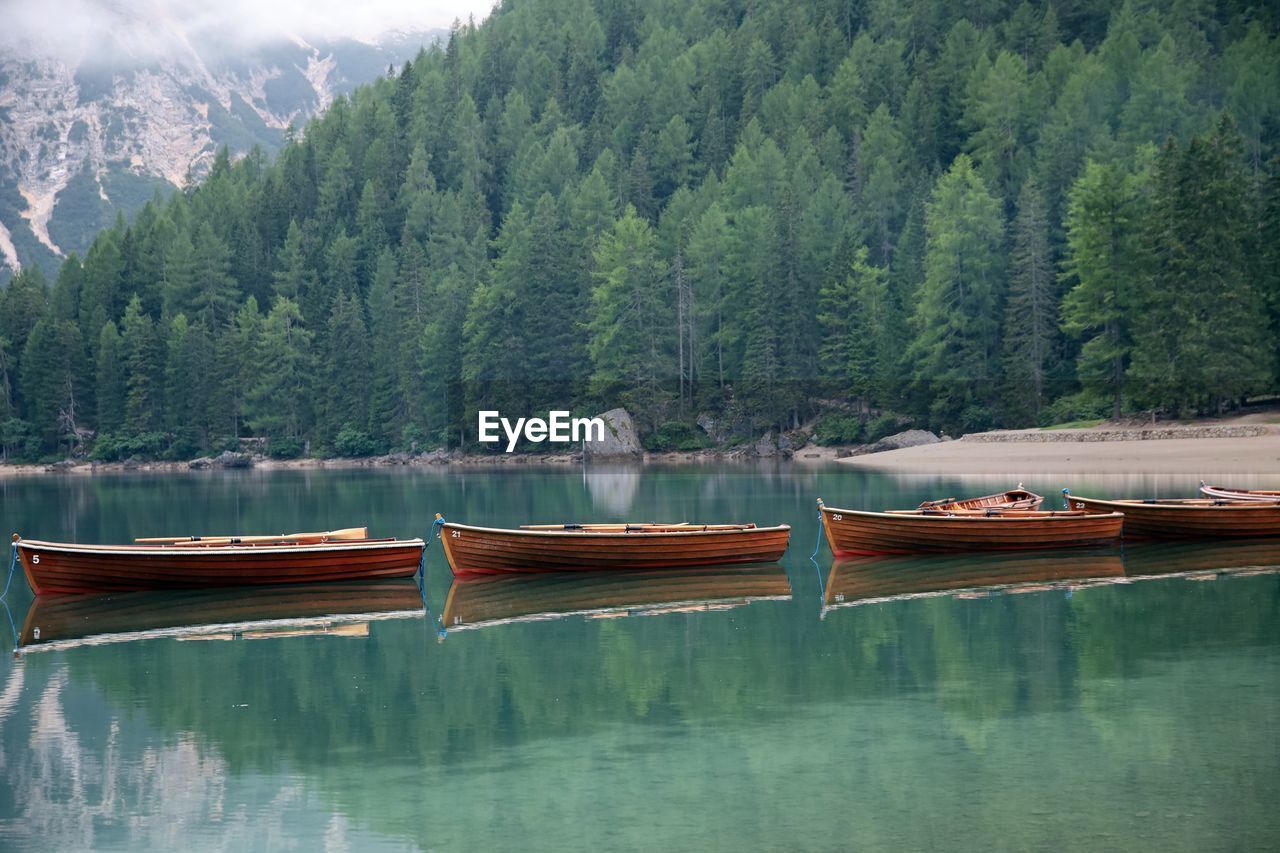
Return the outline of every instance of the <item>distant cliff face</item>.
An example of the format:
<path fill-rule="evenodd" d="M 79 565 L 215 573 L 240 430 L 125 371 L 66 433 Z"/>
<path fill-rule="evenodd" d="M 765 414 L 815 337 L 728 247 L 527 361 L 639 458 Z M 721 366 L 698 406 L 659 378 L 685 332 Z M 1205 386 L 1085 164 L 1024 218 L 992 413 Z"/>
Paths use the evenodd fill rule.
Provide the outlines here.
<path fill-rule="evenodd" d="M 270 153 L 279 147 L 290 124 L 299 127 L 334 98 L 412 58 L 421 46 L 443 35 L 443 31 L 392 34 L 370 43 L 347 40 L 311 44 L 295 38 L 237 53 L 204 55 L 190 45 L 178 58 L 152 62 L 74 63 L 52 56 L 0 54 L 0 283 L 19 267 L 35 263 L 52 275 L 61 257 L 74 250 L 83 253 L 98 230 L 111 224 L 119 211 L 129 216 L 159 189 L 167 191 L 205 173 L 219 148 L 226 144 L 235 155 L 258 145 Z"/>

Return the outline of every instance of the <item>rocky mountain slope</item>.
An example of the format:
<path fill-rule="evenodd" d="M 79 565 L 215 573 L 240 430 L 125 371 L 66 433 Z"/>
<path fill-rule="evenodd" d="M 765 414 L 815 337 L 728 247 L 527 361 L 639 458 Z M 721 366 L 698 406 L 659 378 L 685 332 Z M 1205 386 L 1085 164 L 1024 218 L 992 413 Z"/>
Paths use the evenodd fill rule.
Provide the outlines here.
<path fill-rule="evenodd" d="M 290 125 L 298 127 L 335 97 L 413 57 L 422 45 L 444 35 L 444 31 L 390 33 L 372 42 L 345 40 L 311 43 L 295 37 L 232 52 L 185 43 L 181 50 L 164 57 L 72 59 L 52 52 L 42 56 L 38 46 L 0 48 L 0 283 L 23 265 L 38 264 L 52 275 L 61 257 L 72 251 L 84 252 L 95 233 L 112 222 L 120 211 L 129 216 L 157 191 L 182 186 L 189 176 L 200 177 L 223 145 L 240 154 L 258 144 L 269 153 L 279 147 Z"/>

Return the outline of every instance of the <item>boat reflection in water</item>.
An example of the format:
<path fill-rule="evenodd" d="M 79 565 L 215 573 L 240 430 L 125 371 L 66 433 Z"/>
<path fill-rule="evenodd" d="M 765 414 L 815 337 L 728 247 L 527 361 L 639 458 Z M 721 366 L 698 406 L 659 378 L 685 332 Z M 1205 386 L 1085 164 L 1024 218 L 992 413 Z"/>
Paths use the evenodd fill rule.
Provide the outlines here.
<path fill-rule="evenodd" d="M 786 572 L 779 564 L 761 567 L 648 571 L 572 572 L 483 576 L 464 580 L 454 580 L 445 603 L 442 622 L 446 632 L 522 622 L 545 621 L 569 617 L 602 618 L 696 612 L 729 609 L 761 601 L 783 601 L 791 599 L 791 588 Z"/>
<path fill-rule="evenodd" d="M 163 638 L 184 640 L 249 639 L 310 635 L 366 636 L 369 622 L 425 616 L 419 586 L 410 578 L 384 580 L 170 591 L 151 591 L 99 594 L 37 596 L 31 603 L 19 639 L 19 653 Z"/>
<path fill-rule="evenodd" d="M 1124 567 L 1119 551 L 1093 552 L 1072 550 L 1063 552 L 1001 553 L 932 556 L 862 557 L 836 560 L 828 572 L 823 589 L 822 616 L 832 609 L 890 601 L 939 596 L 987 595 L 1008 592 L 1038 591 L 1054 588 L 1071 588 L 1093 582 L 1110 582 L 1124 577 Z"/>
<path fill-rule="evenodd" d="M 1127 546 L 1124 550 L 1092 552 L 1067 551 L 1015 554 L 997 553 L 966 555 L 866 557 L 835 560 L 823 583 L 822 614 L 844 607 L 939 596 L 975 597 L 1055 590 L 1068 590 L 1151 579 L 1182 577 L 1194 580 L 1210 580 L 1224 574 L 1237 575 L 1280 573 L 1280 541 L 1272 539 L 1198 543 L 1152 542 Z"/>
<path fill-rule="evenodd" d="M 1190 574 L 1226 572 L 1231 574 L 1272 573 L 1280 572 L 1280 539 L 1264 539 L 1216 540 L 1202 542 L 1146 541 L 1127 544 L 1124 549 L 1125 572 L 1128 577 L 1136 579 Z"/>

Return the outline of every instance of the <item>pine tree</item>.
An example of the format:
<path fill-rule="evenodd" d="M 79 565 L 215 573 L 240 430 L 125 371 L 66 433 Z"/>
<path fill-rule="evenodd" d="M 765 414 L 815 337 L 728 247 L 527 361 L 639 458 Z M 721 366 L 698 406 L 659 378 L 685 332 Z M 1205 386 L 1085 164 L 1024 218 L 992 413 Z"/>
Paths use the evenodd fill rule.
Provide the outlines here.
<path fill-rule="evenodd" d="M 28 337 L 22 356 L 21 379 L 27 402 L 27 421 L 39 437 L 41 449 L 48 451 L 60 446 L 73 449 L 80 444 L 79 428 L 87 421 L 87 412 L 83 411 L 86 366 L 83 345 L 78 326 L 73 321 L 47 316 L 38 321 Z"/>
<path fill-rule="evenodd" d="M 128 434 L 135 436 L 156 432 L 160 425 L 162 386 L 161 373 L 163 361 L 152 318 L 142 312 L 140 298 L 135 295 L 126 308 L 122 322 L 122 347 L 126 372 L 125 427 Z"/>
<path fill-rule="evenodd" d="M 1020 192 L 1013 228 L 1013 244 L 1010 256 L 1009 293 L 1005 308 L 1003 336 L 1003 365 L 1005 381 L 1009 387 L 1006 398 L 1014 418 L 1023 421 L 1036 418 L 1045 404 L 1049 375 L 1057 353 L 1057 316 L 1058 296 L 1044 203 L 1034 178 L 1029 178 Z"/>
<path fill-rule="evenodd" d="M 185 315 L 179 314 L 170 321 L 166 347 L 167 352 L 164 395 L 166 418 L 165 426 L 172 436 L 171 452 L 180 457 L 208 447 L 210 428 L 204 403 L 209 397 L 213 358 L 212 345 L 207 331 L 202 322 L 189 324 Z"/>
<path fill-rule="evenodd" d="M 905 159 L 904 152 L 908 150 L 903 138 L 896 128 L 886 106 L 881 104 L 871 115 L 864 134 L 860 151 L 864 174 L 860 201 L 861 217 L 860 233 L 867 245 L 873 248 L 877 263 L 883 266 L 891 265 L 894 249 L 894 241 L 901 226 L 900 215 L 903 209 Z"/>
<path fill-rule="evenodd" d="M 109 320 L 103 327 L 99 337 L 95 361 L 97 386 L 96 393 L 98 429 L 100 433 L 116 433 L 122 428 L 124 421 L 126 393 L 126 380 L 123 343 L 115 323 Z"/>
<path fill-rule="evenodd" d="M 594 253 L 597 284 L 592 296 L 588 325 L 589 339 L 587 347 L 592 365 L 591 383 L 596 394 L 607 399 L 616 395 L 647 414 L 654 428 L 660 423 L 662 404 L 673 396 L 664 384 L 674 377 L 676 349 L 673 303 L 666 289 L 662 266 L 657 254 L 656 233 L 629 205 L 620 220 L 602 236 Z"/>
<path fill-rule="evenodd" d="M 274 289 L 275 295 L 298 301 L 304 301 L 312 297 L 312 291 L 315 286 L 316 276 L 308 261 L 303 230 L 295 220 L 290 220 L 286 238 L 277 258 L 277 270 L 273 275 Z"/>
<path fill-rule="evenodd" d="M 193 309 L 196 300 L 197 284 L 197 271 L 194 247 L 189 235 L 184 231 L 179 233 L 172 239 L 164 260 L 161 290 L 164 315 L 173 316 Z"/>
<path fill-rule="evenodd" d="M 309 400 L 313 365 L 311 350 L 312 334 L 304 328 L 302 314 L 296 302 L 283 297 L 277 297 L 272 309 L 261 326 L 255 352 L 257 365 L 256 378 L 249 391 L 246 406 L 249 424 L 255 433 L 274 439 L 298 440 L 309 426 L 310 412 Z"/>
<path fill-rule="evenodd" d="M 1113 418 L 1122 415 L 1126 387 L 1125 376 L 1132 347 L 1132 328 L 1135 281 L 1139 268 L 1138 225 L 1144 213 L 1137 187 L 1140 180 L 1116 166 L 1091 162 L 1071 190 L 1066 221 L 1068 249 L 1063 266 L 1062 282 L 1069 288 L 1061 306 L 1062 328 L 1066 333 L 1084 341 L 1077 363 L 1077 376 L 1086 390 L 1111 397 Z"/>
<path fill-rule="evenodd" d="M 35 326 L 47 311 L 48 294 L 47 283 L 39 267 L 32 266 L 19 272 L 0 293 L 0 337 L 7 342 L 6 351 L 7 371 L 11 382 L 17 385 L 22 371 L 22 356 L 28 339 Z M 14 416 L 19 416 L 23 410 L 21 389 L 28 388 L 23 381 L 20 388 L 11 387 L 10 398 L 14 407 Z"/>
<path fill-rule="evenodd" d="M 818 320 L 824 331 L 820 353 L 825 374 L 836 382 L 838 387 L 858 400 L 863 411 L 888 396 L 897 361 L 901 356 L 901 324 L 889 290 L 887 270 L 868 263 L 869 252 L 865 246 L 857 250 L 847 275 L 830 281 L 821 288 L 818 304 Z"/>
<path fill-rule="evenodd" d="M 259 372 L 257 353 L 263 320 L 255 297 L 249 296 L 231 321 L 219 330 L 214 342 L 213 363 L 213 379 L 207 406 L 211 437 L 218 437 L 239 438 L 247 416 L 249 392 L 255 382 Z"/>
<path fill-rule="evenodd" d="M 732 308 L 727 304 L 728 292 L 725 268 L 728 226 L 723 208 L 717 203 L 712 203 L 694 225 L 689 239 L 687 272 L 694 292 L 696 339 L 702 344 L 695 353 L 695 374 L 714 379 L 722 392 L 726 383 L 726 354 L 736 350 L 737 339 L 731 324 L 725 321 Z"/>
<path fill-rule="evenodd" d="M 986 428 L 992 421 L 991 405 L 998 375 L 1000 313 L 1004 295 L 1003 259 L 1004 225 L 1000 202 L 990 194 L 967 156 L 962 154 L 939 180 L 926 210 L 927 243 L 924 281 L 919 292 L 914 321 L 917 332 L 908 352 L 917 386 L 929 393 L 931 416 L 944 425 L 963 429 Z"/>
<path fill-rule="evenodd" d="M 395 253 L 388 247 L 380 253 L 370 288 L 368 303 L 371 378 L 368 429 L 375 440 L 386 446 L 398 445 L 406 422 L 404 405 L 399 390 L 404 345 L 399 339 L 399 318 L 395 306 L 397 273 Z"/>
<path fill-rule="evenodd" d="M 1268 338 L 1264 303 L 1252 280 L 1244 243 L 1253 219 L 1248 204 L 1248 182 L 1241 140 L 1232 120 L 1224 114 L 1209 138 L 1194 137 L 1185 149 L 1170 142 L 1164 147 L 1153 171 L 1152 215 L 1148 218 L 1142 237 L 1148 258 L 1147 281 L 1134 322 L 1134 356 L 1129 372 L 1148 403 L 1181 411 L 1217 411 L 1228 403 L 1268 387 L 1271 378 L 1270 357 L 1274 344 Z"/>
<path fill-rule="evenodd" d="M 327 326 L 322 367 L 324 374 L 324 409 L 317 425 L 320 435 L 330 439 L 344 429 L 363 432 L 369 417 L 370 365 L 369 338 L 359 297 L 339 291 Z"/>

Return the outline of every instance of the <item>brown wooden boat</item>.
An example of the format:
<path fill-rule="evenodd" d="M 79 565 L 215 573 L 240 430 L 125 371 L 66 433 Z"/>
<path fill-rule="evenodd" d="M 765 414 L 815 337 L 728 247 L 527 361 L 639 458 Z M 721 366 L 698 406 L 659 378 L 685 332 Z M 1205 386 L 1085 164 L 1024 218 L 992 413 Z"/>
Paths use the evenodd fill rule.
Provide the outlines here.
<path fill-rule="evenodd" d="M 753 524 L 587 524 L 531 525 L 517 529 L 478 527 L 442 521 L 441 538 L 451 570 L 455 575 L 550 571 L 595 571 L 723 566 L 775 562 L 783 556 L 789 542 L 790 526 L 758 527 Z"/>
<path fill-rule="evenodd" d="M 866 604 L 940 596 L 973 597 L 1057 589 L 1072 589 L 1100 583 L 1111 583 L 1126 576 L 1119 550 L 1093 553 L 1073 549 L 1059 552 L 964 554 L 921 556 L 862 557 L 834 561 L 825 581 L 823 592 L 823 614 L 830 610 Z"/>
<path fill-rule="evenodd" d="M 288 534 L 277 536 L 231 536 L 148 539 L 134 545 L 85 545 L 22 539 L 14 533 L 14 545 L 31 589 L 38 595 L 53 593 L 76 593 L 322 582 L 343 580 L 411 577 L 419 567 L 424 547 L 423 540 L 369 539 L 364 527 L 328 533 Z"/>
<path fill-rule="evenodd" d="M 922 502 L 917 509 L 955 510 L 960 509 L 984 509 L 991 508 L 1037 510 L 1043 502 L 1043 497 L 1025 489 L 1019 484 L 1018 488 L 980 497 L 963 499 L 949 498 Z"/>
<path fill-rule="evenodd" d="M 1179 538 L 1258 537 L 1280 536 L 1280 503 L 1240 502 L 1224 502 L 1210 499 L 1158 500 L 1102 500 L 1066 493 L 1066 499 L 1071 509 L 1092 513 L 1108 513 L 1120 512 L 1124 514 L 1123 533 L 1126 538 Z"/>
<path fill-rule="evenodd" d="M 1200 492 L 1208 498 L 1237 502 L 1280 503 L 1280 490 L 1248 490 L 1208 485 L 1201 481 Z"/>
<path fill-rule="evenodd" d="M 505 624 L 553 620 L 567 617 L 602 618 L 730 609 L 756 602 L 790 600 L 792 591 L 785 571 L 780 565 L 754 567 L 686 570 L 575 572 L 491 575 L 455 580 L 448 594 L 441 620 L 446 632 Z"/>
<path fill-rule="evenodd" d="M 829 508 L 819 499 L 818 503 L 828 544 L 836 556 L 1043 549 L 1108 545 L 1119 538 L 1123 516 L 1118 513 L 1098 516 L 1079 511 L 1034 511 L 991 508 L 980 510 L 948 510 L 926 509 L 874 512 Z"/>
<path fill-rule="evenodd" d="M 395 618 L 420 618 L 425 614 L 420 591 L 412 578 L 256 587 L 132 592 L 102 594 L 37 596 L 30 606 L 18 642 L 26 651 L 124 642 L 165 637 L 181 639 L 238 638 L 247 639 L 314 634 L 354 635 L 349 627 Z"/>

